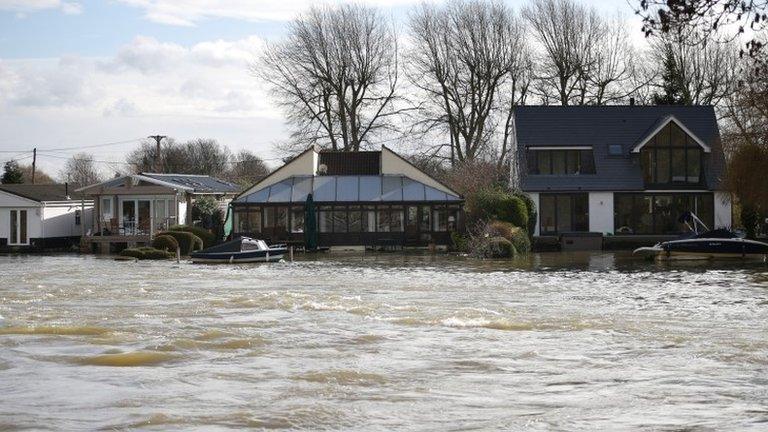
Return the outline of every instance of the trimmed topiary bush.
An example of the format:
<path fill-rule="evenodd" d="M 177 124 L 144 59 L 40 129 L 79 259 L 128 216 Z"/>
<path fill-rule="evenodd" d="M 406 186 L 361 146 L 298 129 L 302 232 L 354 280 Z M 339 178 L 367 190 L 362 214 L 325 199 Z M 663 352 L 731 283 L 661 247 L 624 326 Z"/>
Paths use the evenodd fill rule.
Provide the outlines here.
<path fill-rule="evenodd" d="M 136 258 L 140 260 L 160 260 L 167 259 L 174 256 L 169 252 L 149 247 L 142 247 L 140 248 L 129 248 L 121 251 L 120 255 L 130 257 Z"/>
<path fill-rule="evenodd" d="M 165 234 L 167 235 L 159 235 L 154 238 L 152 245 L 155 249 L 168 251 L 176 253 L 175 252 L 179 246 L 177 240 L 173 236 Z"/>
<path fill-rule="evenodd" d="M 160 250 L 150 247 L 143 247 L 138 249 L 144 254 L 144 258 L 139 258 L 142 259 L 153 260 L 157 260 L 168 259 L 174 256 L 175 254 L 164 250 Z"/>
<path fill-rule="evenodd" d="M 201 250 L 205 248 L 205 246 L 204 241 L 200 238 L 196 236 L 193 239 L 192 251 Z"/>
<path fill-rule="evenodd" d="M 120 252 L 120 256 L 131 257 L 139 259 L 143 259 L 144 255 L 144 254 L 141 250 L 134 248 L 128 248 L 126 249 L 125 249 Z"/>
<path fill-rule="evenodd" d="M 208 230 L 204 228 L 192 226 L 184 225 L 176 225 L 170 227 L 170 231 L 176 231 L 189 232 L 195 235 L 201 239 L 203 243 L 203 247 L 206 248 L 213 246 L 217 243 L 217 238 L 215 234 Z"/>
<path fill-rule="evenodd" d="M 173 237 L 178 243 L 182 255 L 189 255 L 193 251 L 202 249 L 203 242 L 200 238 L 190 232 L 180 231 L 167 231 L 165 232 L 158 233 L 158 236 L 163 235 L 168 235 Z"/>

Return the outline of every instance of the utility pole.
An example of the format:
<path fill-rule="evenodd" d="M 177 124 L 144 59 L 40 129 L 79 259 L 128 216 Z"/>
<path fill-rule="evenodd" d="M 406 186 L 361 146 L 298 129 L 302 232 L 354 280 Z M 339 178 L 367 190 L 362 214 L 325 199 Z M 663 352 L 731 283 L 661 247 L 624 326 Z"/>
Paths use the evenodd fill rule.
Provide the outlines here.
<path fill-rule="evenodd" d="M 32 184 L 35 184 L 36 166 L 36 148 L 33 149 L 33 154 L 32 169 L 31 180 Z"/>
<path fill-rule="evenodd" d="M 160 161 L 161 143 L 162 139 L 166 138 L 166 136 L 160 135 L 154 135 L 147 137 L 156 140 L 156 150 L 154 164 L 154 169 L 156 173 L 161 173 Z"/>

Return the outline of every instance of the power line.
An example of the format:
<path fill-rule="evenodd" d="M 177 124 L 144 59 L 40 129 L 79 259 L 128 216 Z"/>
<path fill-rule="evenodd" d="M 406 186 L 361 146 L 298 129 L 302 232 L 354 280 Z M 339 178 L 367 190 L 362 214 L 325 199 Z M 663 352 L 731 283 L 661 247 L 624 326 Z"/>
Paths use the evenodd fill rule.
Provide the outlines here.
<path fill-rule="evenodd" d="M 137 138 L 128 140 L 112 142 L 97 144 L 81 146 L 74 147 L 56 148 L 48 149 L 38 148 L 38 151 L 67 151 L 94 148 L 111 146 L 125 144 L 140 141 L 145 138 Z M 21 152 L 24 153 L 28 152 L 32 152 L 33 149 L 28 149 L 24 150 L 18 149 L 20 150 L 0 150 L 0 153 L 17 153 Z"/>

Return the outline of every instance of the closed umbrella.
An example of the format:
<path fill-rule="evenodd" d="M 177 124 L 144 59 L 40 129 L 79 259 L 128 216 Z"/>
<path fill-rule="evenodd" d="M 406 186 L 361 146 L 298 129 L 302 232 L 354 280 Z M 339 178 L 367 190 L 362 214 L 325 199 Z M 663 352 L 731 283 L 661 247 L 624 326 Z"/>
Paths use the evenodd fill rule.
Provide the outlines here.
<path fill-rule="evenodd" d="M 308 194 L 305 204 L 305 223 L 304 232 L 305 250 L 309 251 L 317 249 L 317 237 L 316 214 L 315 204 L 314 203 L 312 194 Z"/>

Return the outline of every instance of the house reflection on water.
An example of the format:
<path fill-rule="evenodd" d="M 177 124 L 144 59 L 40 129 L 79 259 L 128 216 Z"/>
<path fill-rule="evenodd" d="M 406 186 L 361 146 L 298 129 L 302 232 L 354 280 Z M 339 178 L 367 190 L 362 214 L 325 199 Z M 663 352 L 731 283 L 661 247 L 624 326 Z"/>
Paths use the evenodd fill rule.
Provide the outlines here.
<path fill-rule="evenodd" d="M 310 148 L 237 197 L 232 203 L 235 236 L 242 235 L 262 238 L 272 242 L 304 242 L 305 220 L 305 205 L 310 193 L 316 206 L 318 246 L 395 246 L 422 247 L 432 244 L 445 246 L 451 244 L 451 232 L 463 230 L 463 199 L 458 193 L 421 171 L 384 146 L 381 151 L 359 152 L 343 152 L 321 151 Z"/>

